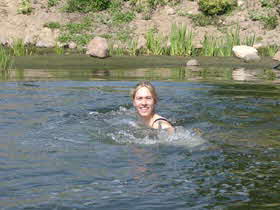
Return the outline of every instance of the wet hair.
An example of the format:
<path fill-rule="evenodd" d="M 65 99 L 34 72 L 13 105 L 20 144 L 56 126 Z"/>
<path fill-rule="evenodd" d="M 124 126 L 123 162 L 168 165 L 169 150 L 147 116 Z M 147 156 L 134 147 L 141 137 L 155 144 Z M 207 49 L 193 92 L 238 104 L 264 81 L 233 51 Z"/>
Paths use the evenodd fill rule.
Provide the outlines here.
<path fill-rule="evenodd" d="M 145 87 L 149 90 L 155 102 L 155 104 L 156 104 L 158 100 L 156 90 L 154 86 L 148 81 L 140 81 L 131 91 L 131 96 L 132 100 L 134 100 L 136 93 L 140 88 Z"/>

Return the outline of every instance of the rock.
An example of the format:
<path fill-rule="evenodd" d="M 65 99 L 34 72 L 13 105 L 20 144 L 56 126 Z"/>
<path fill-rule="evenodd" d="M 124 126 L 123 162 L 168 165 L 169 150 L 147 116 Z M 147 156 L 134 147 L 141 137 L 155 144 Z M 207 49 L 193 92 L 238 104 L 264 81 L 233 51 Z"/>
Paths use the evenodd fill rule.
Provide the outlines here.
<path fill-rule="evenodd" d="M 264 47 L 262 46 L 265 46 L 261 43 L 257 43 L 252 46 L 257 49 Z"/>
<path fill-rule="evenodd" d="M 274 55 L 273 60 L 275 60 L 280 61 L 280 51 L 279 51 Z"/>
<path fill-rule="evenodd" d="M 244 7 L 245 5 L 245 1 L 243 0 L 238 0 L 237 3 L 238 7 Z"/>
<path fill-rule="evenodd" d="M 70 49 L 74 49 L 77 48 L 77 44 L 73 42 L 70 42 L 68 45 L 68 46 Z"/>
<path fill-rule="evenodd" d="M 169 7 L 166 7 L 166 11 L 167 15 L 175 15 L 176 13 L 176 12 L 173 8 Z"/>
<path fill-rule="evenodd" d="M 189 60 L 186 64 L 186 66 L 199 66 L 200 65 L 198 61 L 196 59 L 193 59 Z"/>
<path fill-rule="evenodd" d="M 100 58 L 105 58 L 109 56 L 109 52 L 108 43 L 106 39 L 101 37 L 97 37 L 99 36 L 96 37 L 90 41 L 87 47 L 87 51 L 86 54 L 92 56 Z"/>
<path fill-rule="evenodd" d="M 146 47 L 147 41 L 144 36 L 140 36 L 138 39 L 137 44 L 137 49 L 147 48 Z"/>
<path fill-rule="evenodd" d="M 41 47 L 52 48 L 56 46 L 56 39 L 58 36 L 58 34 L 56 30 L 52 30 L 48 28 L 43 28 L 40 32 L 38 36 L 37 43 L 36 42 L 36 47 Z"/>
<path fill-rule="evenodd" d="M 232 50 L 233 50 L 235 56 L 239 58 L 244 59 L 246 61 L 255 61 L 260 59 L 260 57 L 258 55 L 258 51 L 253 47 L 248 46 L 244 45 L 240 45 L 242 46 L 234 46 Z"/>

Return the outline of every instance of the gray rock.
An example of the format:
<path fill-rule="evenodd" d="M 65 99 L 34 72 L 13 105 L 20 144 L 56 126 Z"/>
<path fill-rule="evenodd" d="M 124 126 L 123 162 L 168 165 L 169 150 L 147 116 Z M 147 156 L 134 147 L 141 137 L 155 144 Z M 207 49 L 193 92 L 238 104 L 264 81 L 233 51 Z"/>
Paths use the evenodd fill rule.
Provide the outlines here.
<path fill-rule="evenodd" d="M 189 60 L 186 64 L 186 66 L 199 66 L 200 65 L 198 61 L 196 59 L 193 59 Z"/>
<path fill-rule="evenodd" d="M 258 55 L 258 51 L 253 47 L 248 46 L 244 45 L 240 45 L 242 46 L 234 46 L 232 50 L 233 50 L 235 56 L 242 59 L 246 61 L 255 61 L 260 59 L 260 57 Z"/>
<path fill-rule="evenodd" d="M 280 61 L 280 51 L 278 51 L 273 58 L 273 60 L 275 60 Z"/>
<path fill-rule="evenodd" d="M 68 46 L 70 49 L 74 49 L 77 48 L 77 44 L 73 42 L 70 42 L 68 45 Z"/>
<path fill-rule="evenodd" d="M 105 58 L 109 56 L 109 52 L 108 43 L 106 39 L 101 37 L 95 37 L 95 38 L 91 40 L 87 46 L 87 50 L 86 54 L 92 56 L 100 58 Z"/>

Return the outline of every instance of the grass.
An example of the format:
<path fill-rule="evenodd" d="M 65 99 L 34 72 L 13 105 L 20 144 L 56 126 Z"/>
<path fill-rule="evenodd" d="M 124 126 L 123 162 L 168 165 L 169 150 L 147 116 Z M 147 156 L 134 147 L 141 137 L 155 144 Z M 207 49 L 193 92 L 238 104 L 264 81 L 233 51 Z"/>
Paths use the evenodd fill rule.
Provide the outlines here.
<path fill-rule="evenodd" d="M 48 8 L 53 7 L 57 5 L 58 5 L 60 0 L 48 0 Z"/>
<path fill-rule="evenodd" d="M 73 42 L 77 44 L 78 46 L 82 46 L 82 47 L 88 44 L 88 43 L 94 36 L 92 32 L 92 21 L 90 18 L 86 17 L 81 22 L 77 23 L 68 23 L 60 27 L 61 31 L 61 33 L 59 37 L 58 36 L 58 41 L 62 43 L 66 43 Z"/>
<path fill-rule="evenodd" d="M 14 39 L 13 43 L 10 49 L 11 53 L 11 55 L 16 56 L 21 56 L 30 55 L 34 54 L 36 50 L 35 47 L 36 46 L 26 46 L 23 41 L 22 39 Z"/>
<path fill-rule="evenodd" d="M 49 22 L 47 23 L 46 23 L 42 26 L 52 29 L 59 29 L 61 27 L 60 23 L 56 22 Z"/>
<path fill-rule="evenodd" d="M 193 47 L 193 33 L 192 31 L 188 31 L 185 25 L 179 25 L 173 24 L 171 29 L 170 40 L 170 55 L 188 56 L 192 55 Z"/>
<path fill-rule="evenodd" d="M 20 5 L 17 11 L 19 14 L 23 14 L 28 15 L 32 13 L 33 7 L 32 9 L 32 5 L 30 1 L 31 0 L 21 0 Z"/>
<path fill-rule="evenodd" d="M 195 26 L 202 26 L 200 27 L 211 25 L 218 25 L 219 23 L 219 17 L 217 16 L 209 16 L 202 14 L 193 14 L 191 15 L 187 15 L 192 19 L 192 23 L 193 22 Z"/>
<path fill-rule="evenodd" d="M 13 59 L 12 58 L 9 54 L 7 49 L 5 49 L 1 44 L 0 49 L 0 71 L 4 71 L 3 72 L 7 71 L 11 68 L 12 68 L 13 63 Z"/>
<path fill-rule="evenodd" d="M 254 10 L 250 12 L 250 19 L 254 21 L 261 21 L 265 29 L 271 30 L 275 29 L 278 25 L 278 17 L 276 15 L 270 14 L 270 10 L 269 10 L 265 12 L 259 12 L 255 10 Z"/>
<path fill-rule="evenodd" d="M 167 54 L 167 49 L 166 45 L 167 37 L 164 36 L 160 34 L 156 34 L 154 30 L 151 30 L 147 32 L 146 37 L 147 43 L 146 45 L 147 49 L 146 53 L 149 55 L 163 55 Z"/>
<path fill-rule="evenodd" d="M 280 47 L 276 45 L 272 45 L 262 48 L 259 49 L 259 52 L 261 56 L 271 56 L 271 57 L 275 55 L 278 51 L 279 49 L 280 51 Z"/>

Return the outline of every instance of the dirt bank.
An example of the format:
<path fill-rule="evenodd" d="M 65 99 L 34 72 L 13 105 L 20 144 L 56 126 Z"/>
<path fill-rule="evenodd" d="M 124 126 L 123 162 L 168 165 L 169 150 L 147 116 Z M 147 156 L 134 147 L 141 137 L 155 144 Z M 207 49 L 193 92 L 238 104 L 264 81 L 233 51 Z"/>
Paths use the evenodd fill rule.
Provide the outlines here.
<path fill-rule="evenodd" d="M 87 35 L 92 36 L 100 35 L 108 37 L 116 42 L 120 40 L 131 39 L 136 39 L 142 35 L 145 35 L 150 28 L 154 28 L 160 33 L 165 34 L 169 33 L 173 23 L 186 24 L 188 28 L 194 32 L 194 41 L 196 46 L 199 46 L 205 35 L 208 34 L 218 37 L 224 34 L 228 29 L 238 25 L 240 28 L 240 33 L 241 37 L 256 35 L 256 39 L 260 46 L 275 45 L 280 46 L 280 41 L 279 37 L 280 31 L 279 23 L 275 29 L 267 29 L 262 21 L 256 21 L 252 16 L 262 14 L 274 14 L 279 20 L 279 15 L 275 8 L 265 8 L 261 7 L 260 0 L 240 1 L 242 4 L 231 13 L 220 18 L 217 23 L 213 25 L 199 26 L 195 23 L 191 17 L 201 13 L 198 9 L 198 5 L 197 1 L 182 0 L 180 4 L 160 7 L 150 13 L 148 18 L 141 13 L 137 13 L 133 20 L 127 23 L 113 24 L 109 24 L 110 18 L 110 14 L 103 12 L 87 15 L 68 13 L 62 11 L 65 4 L 65 0 L 61 0 L 59 4 L 49 8 L 47 0 L 31 0 L 32 8 L 32 12 L 28 15 L 18 13 L 21 4 L 21 0 L 0 0 L 0 43 L 5 44 L 11 43 L 16 39 L 23 39 L 25 43 L 35 44 L 39 47 L 52 47 L 56 45 L 58 37 L 62 34 L 62 29 L 51 29 L 44 26 L 53 21 L 62 25 L 69 23 L 80 23 L 86 16 L 91 23 L 91 28 L 86 30 Z M 131 10 L 131 5 L 127 4 L 125 10 Z"/>

